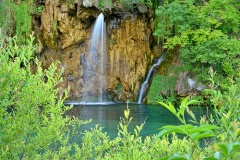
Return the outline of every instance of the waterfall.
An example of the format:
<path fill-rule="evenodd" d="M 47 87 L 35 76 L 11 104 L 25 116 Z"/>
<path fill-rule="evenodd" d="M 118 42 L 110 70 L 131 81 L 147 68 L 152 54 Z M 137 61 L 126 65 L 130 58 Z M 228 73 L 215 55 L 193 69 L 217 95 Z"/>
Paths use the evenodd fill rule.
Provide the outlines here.
<path fill-rule="evenodd" d="M 83 60 L 81 61 L 86 61 L 84 68 L 84 72 L 83 81 L 84 81 L 83 88 L 83 92 L 82 101 L 85 102 L 90 102 L 94 101 L 101 102 L 105 101 L 106 98 L 105 93 L 106 84 L 105 75 L 106 45 L 106 25 L 104 21 L 104 15 L 101 13 L 97 18 L 94 24 L 94 26 L 91 37 L 91 43 L 90 48 L 89 55 L 85 56 L 87 58 L 82 58 Z M 92 100 L 93 95 L 99 98 L 97 99 L 99 100 Z M 95 92 L 99 92 L 97 94 L 97 96 Z"/>
<path fill-rule="evenodd" d="M 142 103 L 143 97 L 145 93 L 148 88 L 149 82 L 150 79 L 153 74 L 154 69 L 160 65 L 163 61 L 166 55 L 166 53 L 162 53 L 164 54 L 158 59 L 157 63 L 156 63 L 152 66 L 148 72 L 147 76 L 144 82 L 141 86 L 140 93 L 139 91 L 138 103 Z"/>

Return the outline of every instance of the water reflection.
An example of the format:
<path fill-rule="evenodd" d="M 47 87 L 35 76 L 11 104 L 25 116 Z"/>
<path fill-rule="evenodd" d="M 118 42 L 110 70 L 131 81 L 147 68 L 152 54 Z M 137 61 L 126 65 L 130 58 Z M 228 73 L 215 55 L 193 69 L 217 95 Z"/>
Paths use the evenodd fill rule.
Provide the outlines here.
<path fill-rule="evenodd" d="M 124 104 L 119 104 L 97 105 L 74 106 L 72 110 L 68 113 L 74 115 L 79 118 L 83 120 L 87 120 L 92 119 L 92 122 L 87 124 L 80 127 L 80 131 L 89 130 L 90 128 L 94 128 L 97 123 L 99 126 L 104 127 L 103 131 L 108 133 L 108 135 L 112 138 L 117 136 L 118 129 L 118 125 L 120 121 L 120 117 L 124 117 L 124 111 L 127 107 L 127 104 L 123 103 Z M 133 117 L 129 129 L 131 132 L 136 125 L 140 125 L 145 122 L 143 129 L 139 135 L 144 136 L 159 133 L 159 128 L 165 125 L 174 125 L 181 124 L 179 120 L 169 111 L 163 107 L 158 105 L 131 104 L 128 104 L 128 108 L 130 109 L 130 117 Z M 200 116 L 206 115 L 207 110 L 203 107 L 189 107 L 194 112 L 196 117 L 200 118 Z M 190 116 L 186 116 L 186 121 L 190 120 Z"/>

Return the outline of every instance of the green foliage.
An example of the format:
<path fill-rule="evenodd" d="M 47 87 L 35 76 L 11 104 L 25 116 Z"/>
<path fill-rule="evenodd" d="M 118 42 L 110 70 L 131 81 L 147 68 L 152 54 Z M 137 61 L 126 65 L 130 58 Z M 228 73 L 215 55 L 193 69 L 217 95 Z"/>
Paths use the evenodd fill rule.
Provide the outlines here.
<path fill-rule="evenodd" d="M 226 143 L 224 143 L 219 145 L 221 152 L 216 152 L 220 154 L 217 154 L 216 158 L 219 159 L 225 158 L 226 159 L 232 159 L 239 158 L 240 154 L 239 152 L 240 150 L 240 142 L 233 142 L 227 145 Z"/>
<path fill-rule="evenodd" d="M 10 6 L 13 4 L 8 1 L 5 2 L 1 2 L 0 9 L 0 28 L 2 28 L 2 31 L 1 31 L 3 35 L 13 36 L 14 34 L 15 29 L 14 12 L 13 8 Z"/>
<path fill-rule="evenodd" d="M 148 103 L 155 104 L 156 104 L 156 101 L 162 101 L 166 102 L 170 101 L 171 102 L 175 102 L 176 100 L 176 98 L 174 92 L 174 86 L 176 79 L 175 77 L 169 77 L 161 75 L 156 75 L 153 79 L 153 80 L 150 87 L 147 99 L 148 101 Z M 164 91 L 166 94 L 167 95 L 163 95 Z"/>
<path fill-rule="evenodd" d="M 222 31 L 224 34 L 235 33 L 239 32 L 239 27 L 240 22 L 239 13 L 237 6 L 240 4 L 234 0 L 211 0 L 208 2 L 202 4 L 200 3 L 196 3 L 195 0 L 185 0 L 181 1 L 177 0 L 167 1 L 161 6 L 160 5 L 156 13 L 159 21 L 154 34 L 159 37 L 164 37 L 168 41 L 167 38 L 174 36 L 177 37 L 182 35 L 188 35 L 189 32 L 200 30 L 204 30 L 209 28 L 213 31 L 218 30 Z M 166 43 L 172 43 L 168 42 Z"/>
<path fill-rule="evenodd" d="M 140 0 L 140 2 L 150 7 L 151 6 L 152 6 L 155 0 Z"/>
<path fill-rule="evenodd" d="M 16 5 L 14 6 L 16 26 L 16 33 L 18 37 L 20 45 L 21 43 L 25 43 L 26 41 L 27 36 L 31 33 L 32 25 L 31 26 L 32 20 L 32 18 L 29 11 L 29 7 L 27 3 L 24 2 L 19 5 Z"/>
<path fill-rule="evenodd" d="M 159 7 L 156 11 L 156 15 L 159 22 L 158 22 L 155 30 L 154 35 L 159 37 L 160 38 L 166 39 L 171 37 L 175 35 L 176 36 L 181 33 L 188 30 L 193 26 L 193 27 L 198 24 L 198 21 L 196 15 L 195 16 L 196 11 L 192 1 L 180 1 L 176 0 L 168 3 L 167 0 L 164 5 Z"/>
<path fill-rule="evenodd" d="M 177 133 L 185 135 L 186 137 L 190 139 L 193 143 L 192 147 L 200 149 L 200 145 L 199 140 L 205 138 L 213 137 L 217 135 L 213 131 L 219 128 L 215 125 L 207 124 L 202 124 L 199 126 L 195 126 L 191 124 L 187 124 L 185 118 L 185 111 L 187 111 L 187 112 L 193 120 L 194 123 L 198 123 L 196 120 L 195 115 L 189 110 L 188 105 L 196 104 L 200 102 L 193 100 L 188 101 L 188 97 L 182 101 L 182 102 L 178 110 L 177 111 L 170 101 L 169 104 L 167 104 L 162 102 L 158 102 L 158 103 L 166 108 L 180 120 L 183 125 L 176 126 L 170 125 L 165 126 L 161 128 L 160 127 L 161 131 L 157 136 L 158 137 L 164 136 L 174 132 Z"/>
<path fill-rule="evenodd" d="M 35 8 L 35 13 L 37 14 L 41 14 L 43 9 L 44 9 L 44 6 L 43 5 L 39 5 L 39 6 Z"/>
<path fill-rule="evenodd" d="M 200 13 L 201 12 L 200 16 L 203 16 L 200 18 L 204 18 L 208 25 L 209 24 L 214 29 L 220 30 L 225 34 L 227 34 L 238 33 L 239 31 L 240 20 L 239 15 L 240 14 L 238 9 L 237 7 L 239 6 L 240 2 L 235 0 L 211 0 L 205 4 L 207 5 L 200 9 Z"/>
<path fill-rule="evenodd" d="M 235 79 L 237 74 L 239 75 L 239 53 L 240 47 L 238 37 L 239 37 L 240 13 L 238 7 L 240 2 L 235 0 L 212 0 L 202 3 L 200 1 L 190 0 L 184 0 L 182 1 L 176 0 L 166 1 L 156 12 L 158 22 L 154 34 L 165 42 L 164 47 L 168 49 L 172 49 L 176 47 L 181 47 L 180 51 L 184 64 L 187 69 L 195 72 L 199 80 L 206 83 L 209 67 L 211 66 L 218 74 L 216 81 L 219 82 L 222 88 L 225 90 L 230 83 L 230 79 Z"/>
<path fill-rule="evenodd" d="M 205 95 L 208 96 L 214 108 L 215 116 L 210 117 L 210 122 L 214 124 L 218 125 L 222 128 L 221 129 L 218 134 L 217 138 L 225 142 L 230 142 L 239 141 L 239 135 L 240 129 L 239 125 L 240 117 L 239 118 L 240 112 L 239 108 L 240 106 L 240 90 L 239 83 L 236 84 L 235 85 L 233 81 L 232 83 L 222 95 L 221 91 L 215 89 L 216 87 L 214 80 L 215 73 L 211 69 L 210 71 L 210 75 L 211 75 L 209 79 L 210 81 L 210 88 L 204 90 Z"/>
<path fill-rule="evenodd" d="M 0 149 L 0 159 L 41 159 L 41 157 L 47 157 L 47 159 L 54 159 L 53 157 L 59 156 L 62 158 L 69 155 L 68 154 L 72 147 L 69 143 L 69 136 L 73 134 L 71 128 L 82 123 L 80 120 L 67 116 L 63 116 L 66 110 L 70 108 L 63 105 L 63 101 L 67 97 L 57 96 L 59 90 L 56 87 L 61 80 L 62 71 L 57 71 L 57 63 L 53 63 L 49 68 L 43 71 L 41 67 L 41 63 L 33 57 L 35 49 L 35 46 L 33 45 L 34 37 L 32 36 L 26 40 L 27 45 L 17 45 L 16 38 L 4 38 L 0 33 L 0 103 Z M 34 65 L 36 69 L 32 71 Z M 65 91 L 66 96 L 68 91 Z"/>
<path fill-rule="evenodd" d="M 236 76 L 239 76 L 239 71 L 240 63 L 238 58 L 237 57 L 239 53 L 240 47 L 240 41 L 234 38 L 230 39 L 226 38 L 219 38 L 221 37 L 210 40 L 194 46 L 190 46 L 182 49 L 182 56 L 185 65 L 188 69 L 198 73 L 198 79 L 204 82 L 208 81 L 207 80 L 206 76 L 208 73 L 209 67 L 213 67 L 216 72 L 217 70 L 218 75 L 216 75 L 216 81 L 217 83 L 224 82 L 224 81 L 227 77 L 236 79 Z M 227 88 L 223 85 L 225 85 L 229 86 L 229 81 L 221 84 L 221 87 Z"/>
<path fill-rule="evenodd" d="M 0 27 L 3 28 L 3 34 L 6 36 L 10 36 L 10 37 L 17 34 L 18 38 L 18 42 L 19 44 L 23 44 L 26 43 L 26 40 L 29 34 L 31 33 L 32 29 L 32 18 L 30 14 L 31 8 L 31 7 L 28 2 L 23 1 L 20 3 L 18 3 L 18 4 L 11 1 L 4 1 L 2 6 L 0 8 Z"/>
<path fill-rule="evenodd" d="M 134 4 L 144 4 L 149 7 L 152 7 L 153 3 L 157 0 L 152 1 L 154 0 L 117 0 L 117 2 L 123 3 L 121 4 L 127 8 L 133 9 L 134 8 Z"/>
<path fill-rule="evenodd" d="M 214 74 L 213 70 L 210 70 L 210 79 L 209 77 L 210 84 L 210 88 L 205 90 L 205 94 L 209 96 L 210 100 L 210 105 L 212 104 L 214 106 L 214 110 L 213 114 L 210 114 L 208 119 L 203 117 L 199 123 L 197 122 L 195 117 L 193 113 L 189 110 L 188 105 L 196 103 L 200 103 L 192 100 L 188 102 L 188 98 L 184 99 L 181 104 L 177 111 L 171 103 L 165 104 L 167 103 L 160 102 L 158 103 L 165 107 L 179 119 L 183 124 L 179 126 L 173 126 L 171 125 L 162 127 L 157 137 L 159 137 L 173 133 L 177 133 L 185 135 L 187 138 L 193 142 L 192 148 L 197 148 L 201 153 L 205 150 L 199 142 L 198 139 L 204 139 L 209 138 L 206 142 L 208 143 L 204 145 L 208 147 L 213 145 L 214 151 L 214 157 L 210 156 L 206 159 L 218 159 L 216 160 L 225 159 L 239 159 L 240 153 L 239 155 L 240 148 L 239 137 L 240 129 L 239 116 L 240 98 L 239 85 L 232 83 L 223 95 L 220 90 L 216 90 L 214 78 L 215 74 Z M 192 122 L 199 125 L 199 126 L 187 124 L 184 117 L 185 111 L 191 116 L 193 120 Z M 193 151 L 190 157 L 194 157 Z M 210 137 L 213 137 L 210 142 Z"/>
<path fill-rule="evenodd" d="M 98 7 L 102 9 L 108 8 L 111 9 L 112 7 L 112 0 L 99 0 L 99 2 Z"/>
<path fill-rule="evenodd" d="M 185 115 L 185 110 L 187 107 L 187 111 L 190 116 L 191 116 L 194 121 L 196 121 L 196 119 L 193 113 L 188 109 L 188 105 L 196 104 L 200 102 L 195 100 L 188 101 L 188 97 L 186 98 L 182 101 L 180 106 L 178 110 L 175 109 L 174 105 L 170 102 L 167 104 L 163 102 L 158 102 L 158 103 L 166 108 L 180 120 L 182 124 L 183 123 L 185 126 L 186 124 L 186 122 L 184 117 Z"/>

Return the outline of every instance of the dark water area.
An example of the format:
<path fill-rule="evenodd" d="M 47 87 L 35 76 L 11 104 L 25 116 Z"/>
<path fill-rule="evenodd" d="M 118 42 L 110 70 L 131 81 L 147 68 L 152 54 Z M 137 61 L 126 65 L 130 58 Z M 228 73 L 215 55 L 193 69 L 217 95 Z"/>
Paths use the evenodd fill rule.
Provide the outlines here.
<path fill-rule="evenodd" d="M 153 134 L 157 134 L 160 130 L 158 129 L 165 125 L 181 125 L 180 121 L 175 117 L 172 113 L 162 106 L 158 105 L 131 104 L 122 103 L 120 104 L 92 105 L 88 105 L 74 106 L 72 110 L 67 113 L 74 115 L 82 120 L 87 120 L 92 119 L 92 122 L 81 126 L 79 131 L 83 131 L 87 130 L 90 131 L 90 129 L 95 127 L 96 124 L 103 128 L 103 132 L 107 132 L 107 135 L 113 138 L 117 136 L 118 130 L 118 126 L 120 121 L 120 117 L 124 117 L 124 110 L 127 109 L 127 104 L 130 111 L 130 117 L 133 117 L 129 126 L 129 131 L 133 132 L 133 130 L 136 126 L 136 125 L 140 126 L 144 121 L 145 123 L 141 132 L 140 135 L 144 137 Z M 190 108 L 198 119 L 202 116 L 207 114 L 207 107 L 192 106 L 188 108 Z M 186 114 L 186 120 L 187 122 L 192 119 Z"/>

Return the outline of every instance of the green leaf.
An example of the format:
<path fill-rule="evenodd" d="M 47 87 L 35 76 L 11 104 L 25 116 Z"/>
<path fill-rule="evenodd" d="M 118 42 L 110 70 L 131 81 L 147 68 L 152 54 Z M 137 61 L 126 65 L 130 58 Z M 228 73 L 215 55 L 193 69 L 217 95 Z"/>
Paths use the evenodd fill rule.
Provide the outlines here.
<path fill-rule="evenodd" d="M 228 148 L 226 144 L 220 144 L 219 146 L 221 150 L 221 153 L 224 155 L 222 156 L 227 156 L 228 154 Z"/>
<path fill-rule="evenodd" d="M 172 128 L 167 128 L 169 129 L 164 129 L 157 134 L 156 138 L 159 138 L 165 135 L 167 135 L 176 131 Z"/>
<path fill-rule="evenodd" d="M 166 125 L 168 126 L 164 126 L 159 129 L 163 130 L 159 132 L 157 136 L 157 138 L 162 137 L 162 136 L 170 134 L 175 132 L 176 133 L 182 134 L 184 135 L 188 135 L 188 131 L 193 129 L 195 127 L 191 125 L 178 125 L 180 126 Z"/>
<path fill-rule="evenodd" d="M 200 103 L 200 101 L 195 100 L 191 100 L 189 101 L 188 101 L 186 105 L 189 106 L 189 105 L 193 105 L 194 104 L 195 105 Z"/>
<path fill-rule="evenodd" d="M 186 110 L 187 112 L 191 117 L 194 121 L 191 122 L 196 123 L 197 123 L 196 120 L 195 116 L 191 110 L 190 111 L 189 107 L 186 107 Z"/>
<path fill-rule="evenodd" d="M 159 160 L 188 160 L 186 158 L 173 156 L 166 156 L 159 158 Z"/>
<path fill-rule="evenodd" d="M 228 147 L 228 153 L 235 152 L 235 151 L 239 151 L 240 149 L 240 142 L 233 142 L 229 144 Z"/>
<path fill-rule="evenodd" d="M 209 124 L 202 124 L 202 125 L 194 129 L 193 132 L 210 132 L 211 131 L 220 128 L 218 126 Z"/>
<path fill-rule="evenodd" d="M 219 159 L 211 157 L 207 158 L 203 158 L 203 160 L 219 160 Z"/>
<path fill-rule="evenodd" d="M 191 136 L 193 140 L 198 140 L 204 138 L 214 137 L 216 135 L 213 133 L 201 133 L 197 134 L 193 136 Z"/>
<path fill-rule="evenodd" d="M 159 104 L 165 107 L 166 108 L 175 115 L 176 115 L 176 110 L 174 106 L 173 106 L 171 102 L 168 103 L 170 104 L 167 104 L 163 102 L 156 102 Z"/>
<path fill-rule="evenodd" d="M 186 107 L 187 107 L 187 102 L 189 97 L 187 97 L 182 100 L 178 114 L 182 114 L 180 115 L 184 116 L 184 112 Z"/>

